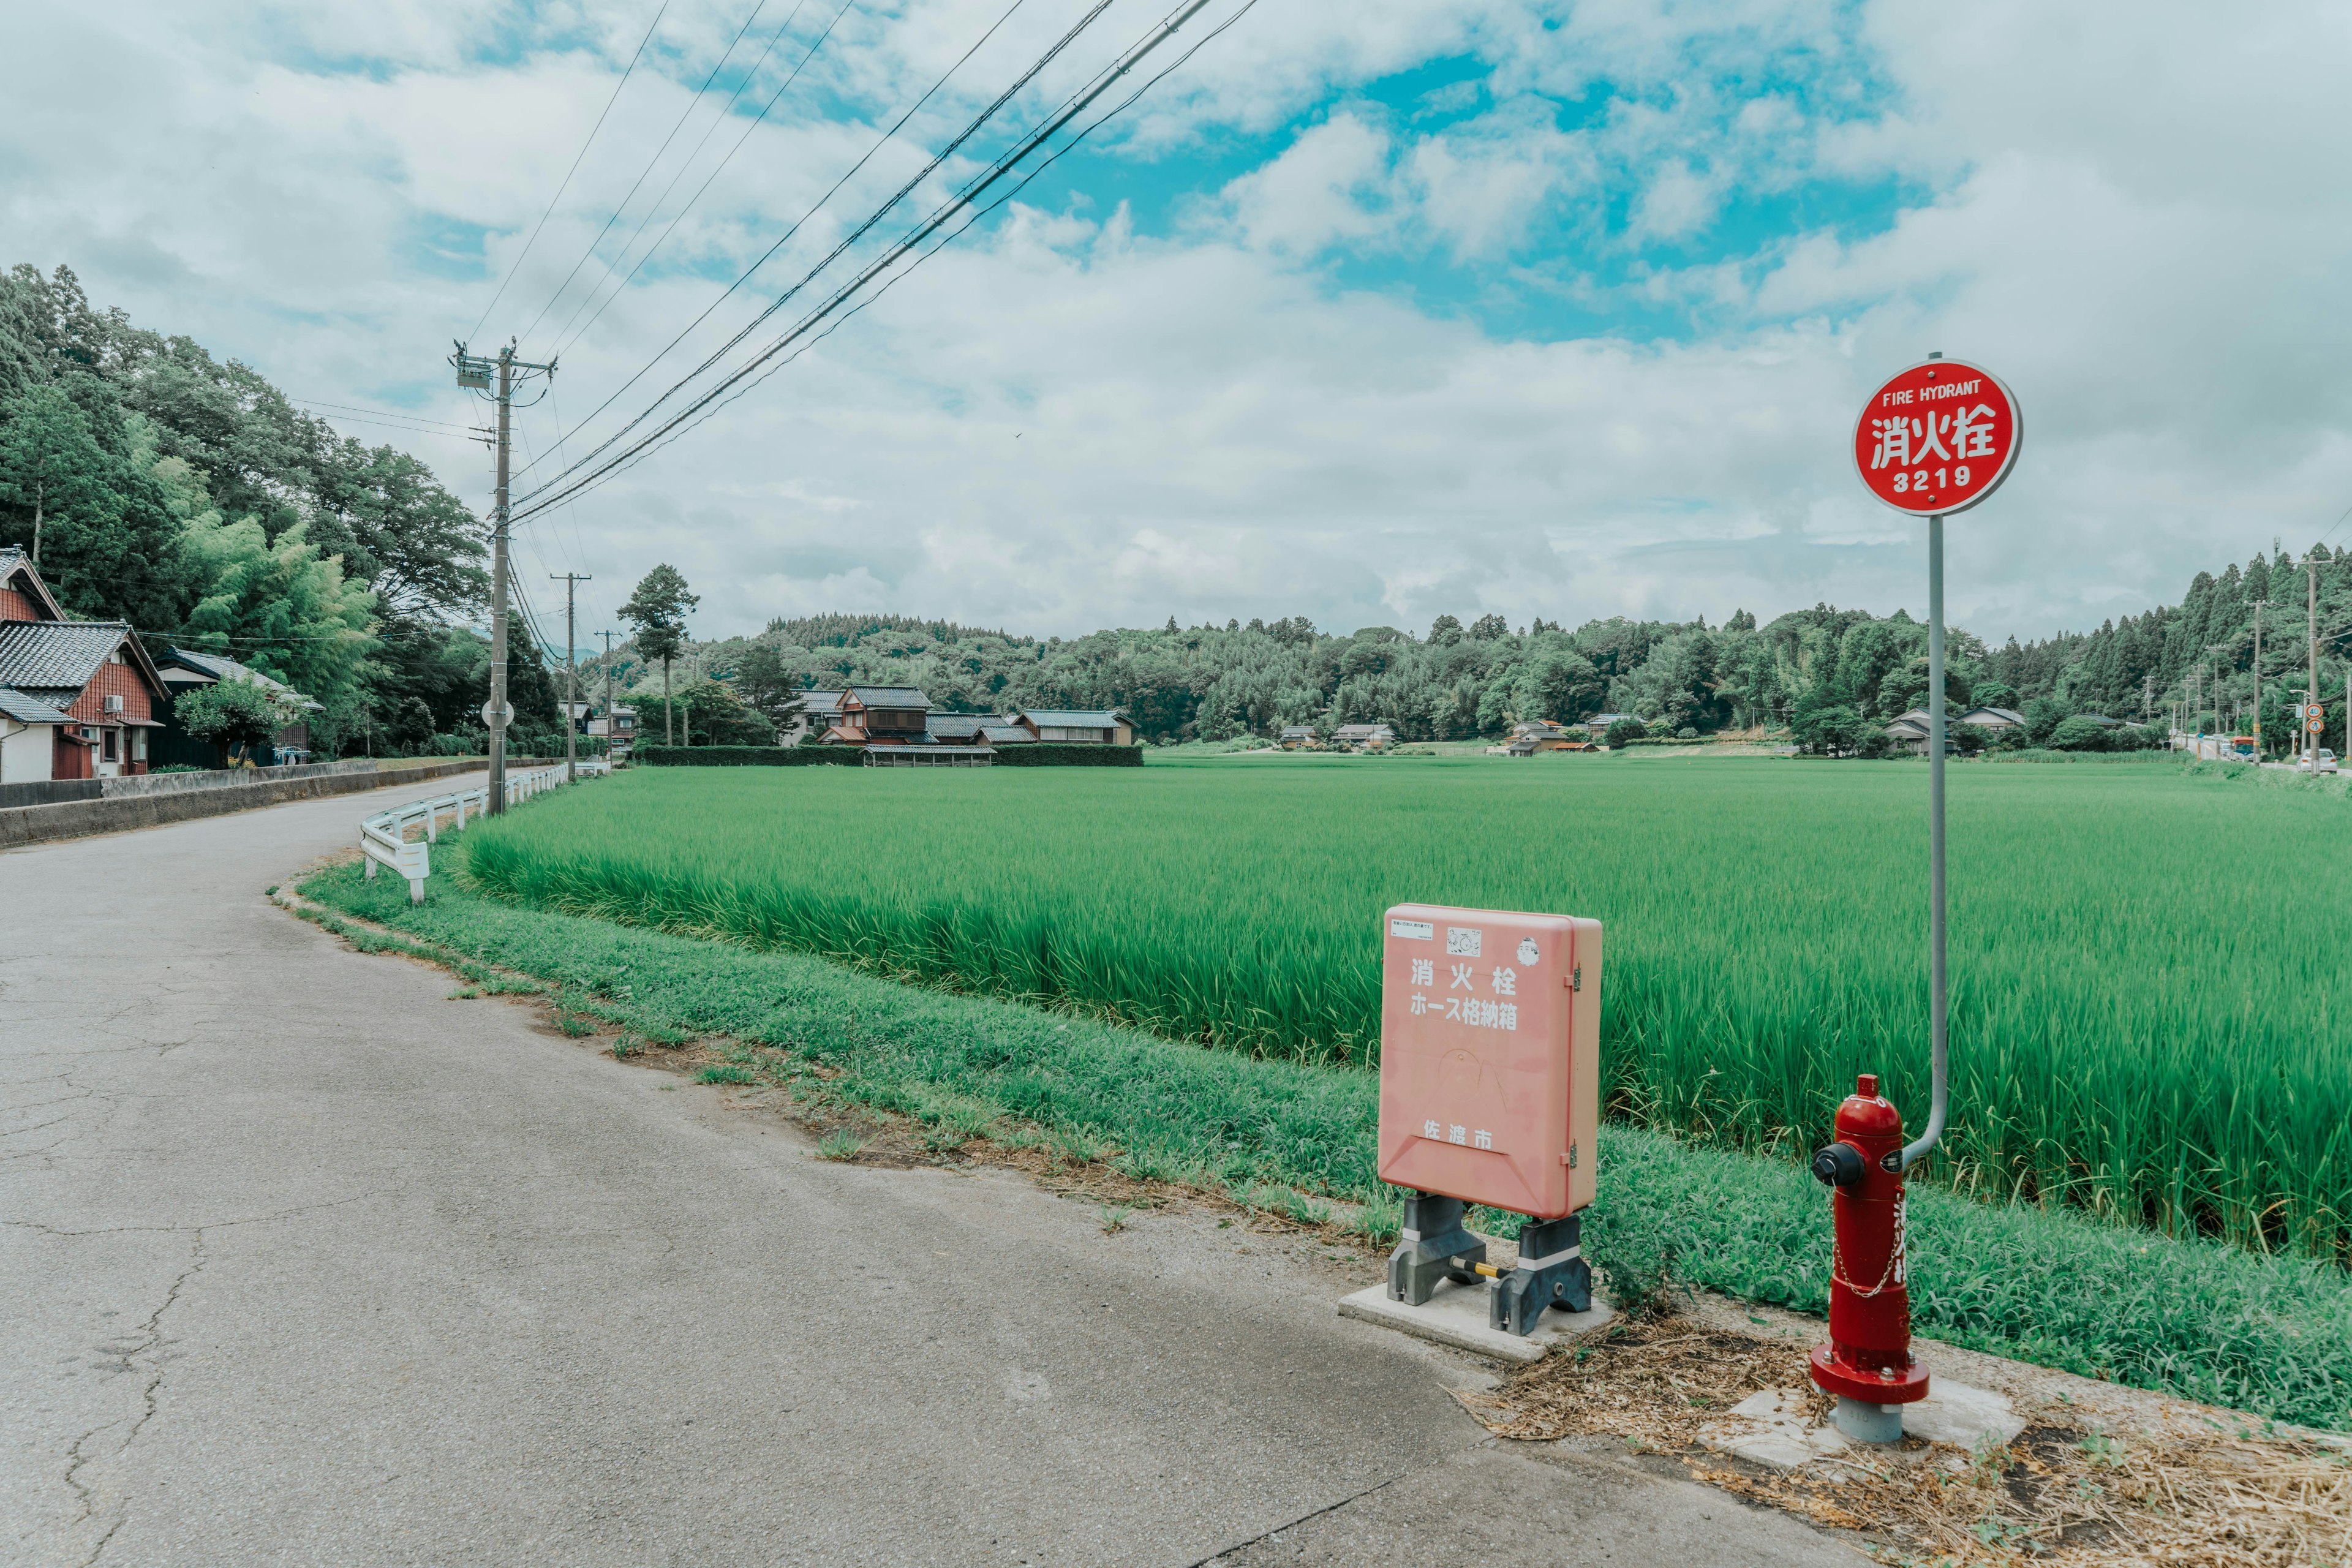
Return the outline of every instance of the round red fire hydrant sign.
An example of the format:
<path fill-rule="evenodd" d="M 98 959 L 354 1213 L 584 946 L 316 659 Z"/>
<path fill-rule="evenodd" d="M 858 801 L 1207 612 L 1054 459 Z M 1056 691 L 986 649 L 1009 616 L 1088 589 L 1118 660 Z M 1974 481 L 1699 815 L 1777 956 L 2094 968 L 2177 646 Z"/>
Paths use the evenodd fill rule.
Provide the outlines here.
<path fill-rule="evenodd" d="M 1989 496 L 2006 476 L 2021 444 L 2021 418 L 2015 400 L 2004 384 L 1981 367 L 1964 361 L 1932 359 L 1909 367 L 1888 380 L 1863 409 L 1853 436 L 1856 470 L 1874 497 L 1912 516 L 1948 514 L 1966 510 Z"/>

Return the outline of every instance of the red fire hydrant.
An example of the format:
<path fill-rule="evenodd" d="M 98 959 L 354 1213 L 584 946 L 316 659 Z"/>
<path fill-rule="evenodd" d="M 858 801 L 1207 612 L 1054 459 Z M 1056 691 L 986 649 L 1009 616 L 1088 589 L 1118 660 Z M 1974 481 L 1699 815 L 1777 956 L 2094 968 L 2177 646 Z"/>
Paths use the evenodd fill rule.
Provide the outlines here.
<path fill-rule="evenodd" d="M 1926 1397 L 1929 1375 L 1910 1352 L 1905 1233 L 1902 1119 L 1895 1108 L 1879 1093 L 1875 1074 L 1861 1074 L 1855 1093 L 1842 1103 L 1835 1120 L 1837 1141 L 1816 1153 L 1811 1165 L 1816 1177 L 1832 1188 L 1834 1232 L 1828 1341 L 1811 1354 L 1811 1375 L 1818 1386 L 1838 1397 L 1834 1420 L 1840 1431 L 1857 1441 L 1892 1442 L 1902 1436 L 1902 1405 Z"/>

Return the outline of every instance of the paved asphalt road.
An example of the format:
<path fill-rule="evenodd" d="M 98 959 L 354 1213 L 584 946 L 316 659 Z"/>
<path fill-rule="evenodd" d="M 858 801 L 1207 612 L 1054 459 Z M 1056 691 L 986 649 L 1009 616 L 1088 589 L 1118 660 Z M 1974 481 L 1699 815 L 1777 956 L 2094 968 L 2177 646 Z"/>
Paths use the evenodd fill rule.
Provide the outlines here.
<path fill-rule="evenodd" d="M 1141 1564 L 1344 1563 L 1854 1564 L 1855 1553 L 1801 1525 L 1621 1458 L 1493 1443 L 1446 1393 L 1479 1376 L 1474 1363 L 1334 1314 L 1343 1283 L 1311 1262 L 1200 1216 L 1154 1216 L 1105 1237 L 1093 1210 L 1006 1174 L 849 1168 L 814 1160 L 789 1127 L 550 1034 L 521 1005 L 446 1000 L 450 977 L 408 961 L 359 956 L 266 901 L 265 888 L 352 840 L 362 795 L 0 854 L 0 1556 L 23 1564 Z"/>

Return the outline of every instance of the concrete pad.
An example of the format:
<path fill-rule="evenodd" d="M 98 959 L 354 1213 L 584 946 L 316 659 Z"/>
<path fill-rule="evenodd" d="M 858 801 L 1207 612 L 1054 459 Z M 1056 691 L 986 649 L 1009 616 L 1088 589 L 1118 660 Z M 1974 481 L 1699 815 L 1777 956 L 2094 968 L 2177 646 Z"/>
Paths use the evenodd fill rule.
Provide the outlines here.
<path fill-rule="evenodd" d="M 1759 1391 L 1732 1408 L 1724 1420 L 1703 1427 L 1700 1439 L 1707 1447 L 1756 1463 L 1790 1469 L 1817 1459 L 1841 1455 L 1853 1445 L 1830 1424 L 1814 1424 L 1805 1414 L 1806 1396 L 1801 1390 L 1774 1388 Z"/>
<path fill-rule="evenodd" d="M 2021 1434 L 2027 1423 L 2015 1414 L 2004 1394 L 1934 1376 L 1927 1397 L 1906 1407 L 1903 1417 L 1906 1435 L 1973 1449 L 1981 1442 L 2006 1443 Z"/>
<path fill-rule="evenodd" d="M 1806 1415 L 1807 1394 L 1802 1389 L 1771 1388 L 1755 1394 L 1702 1429 L 1701 1439 L 1708 1447 L 1764 1465 L 1788 1469 L 1817 1460 L 1871 1450 L 1872 1446 L 1853 1443 L 1826 1421 L 1815 1422 Z M 1905 1408 L 1903 1417 L 1904 1435 L 1972 1450 L 1986 1440 L 2004 1444 L 2020 1435 L 2026 1425 L 2001 1394 L 1937 1377 L 1931 1384 L 1929 1396 Z"/>
<path fill-rule="evenodd" d="M 1554 1343 L 1574 1340 L 1614 1320 L 1615 1310 L 1596 1295 L 1589 1311 L 1574 1314 L 1547 1309 L 1529 1335 L 1522 1338 L 1489 1327 L 1488 1285 L 1483 1280 L 1468 1287 L 1442 1280 L 1428 1304 L 1417 1307 L 1389 1300 L 1384 1283 L 1346 1296 L 1339 1305 L 1339 1314 L 1369 1321 L 1455 1348 L 1519 1363 L 1538 1362 Z"/>

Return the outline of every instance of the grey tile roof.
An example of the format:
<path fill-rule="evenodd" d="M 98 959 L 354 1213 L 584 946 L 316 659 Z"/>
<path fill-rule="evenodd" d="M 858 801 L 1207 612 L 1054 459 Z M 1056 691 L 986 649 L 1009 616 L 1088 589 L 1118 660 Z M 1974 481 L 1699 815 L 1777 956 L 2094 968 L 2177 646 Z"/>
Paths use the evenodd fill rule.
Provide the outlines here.
<path fill-rule="evenodd" d="M 169 651 L 166 661 L 178 662 L 219 679 L 254 681 L 266 689 L 281 692 L 316 707 L 320 706 L 294 689 L 278 680 L 228 657 L 173 647 Z"/>
<path fill-rule="evenodd" d="M 1116 710 L 1095 711 L 1080 710 L 1024 710 L 1019 717 L 1040 727 L 1113 728 L 1121 721 Z"/>
<path fill-rule="evenodd" d="M 812 716 L 838 713 L 844 693 L 838 690 L 813 689 L 800 693 L 800 699 L 804 711 Z"/>
<path fill-rule="evenodd" d="M 66 724 L 78 722 L 68 715 L 51 704 L 11 688 L 0 687 L 0 713 L 18 722 L 27 724 Z"/>
<path fill-rule="evenodd" d="M 980 738 L 991 744 L 1014 744 L 1034 742 L 1034 737 L 1024 728 L 1018 725 L 998 724 L 983 724 L 980 730 Z"/>
<path fill-rule="evenodd" d="M 117 622 L 38 622 L 0 621 L 0 684 L 24 689 L 68 689 L 78 694 L 130 632 L 128 625 Z"/>
<path fill-rule="evenodd" d="M 855 694 L 859 701 L 869 708 L 900 709 L 905 708 L 929 708 L 929 699 L 919 689 L 857 686 L 848 689 Z"/>
<path fill-rule="evenodd" d="M 984 721 L 981 716 L 940 713 L 931 713 L 928 721 L 928 731 L 934 740 L 943 742 L 952 741 L 968 742 L 979 733 Z"/>

